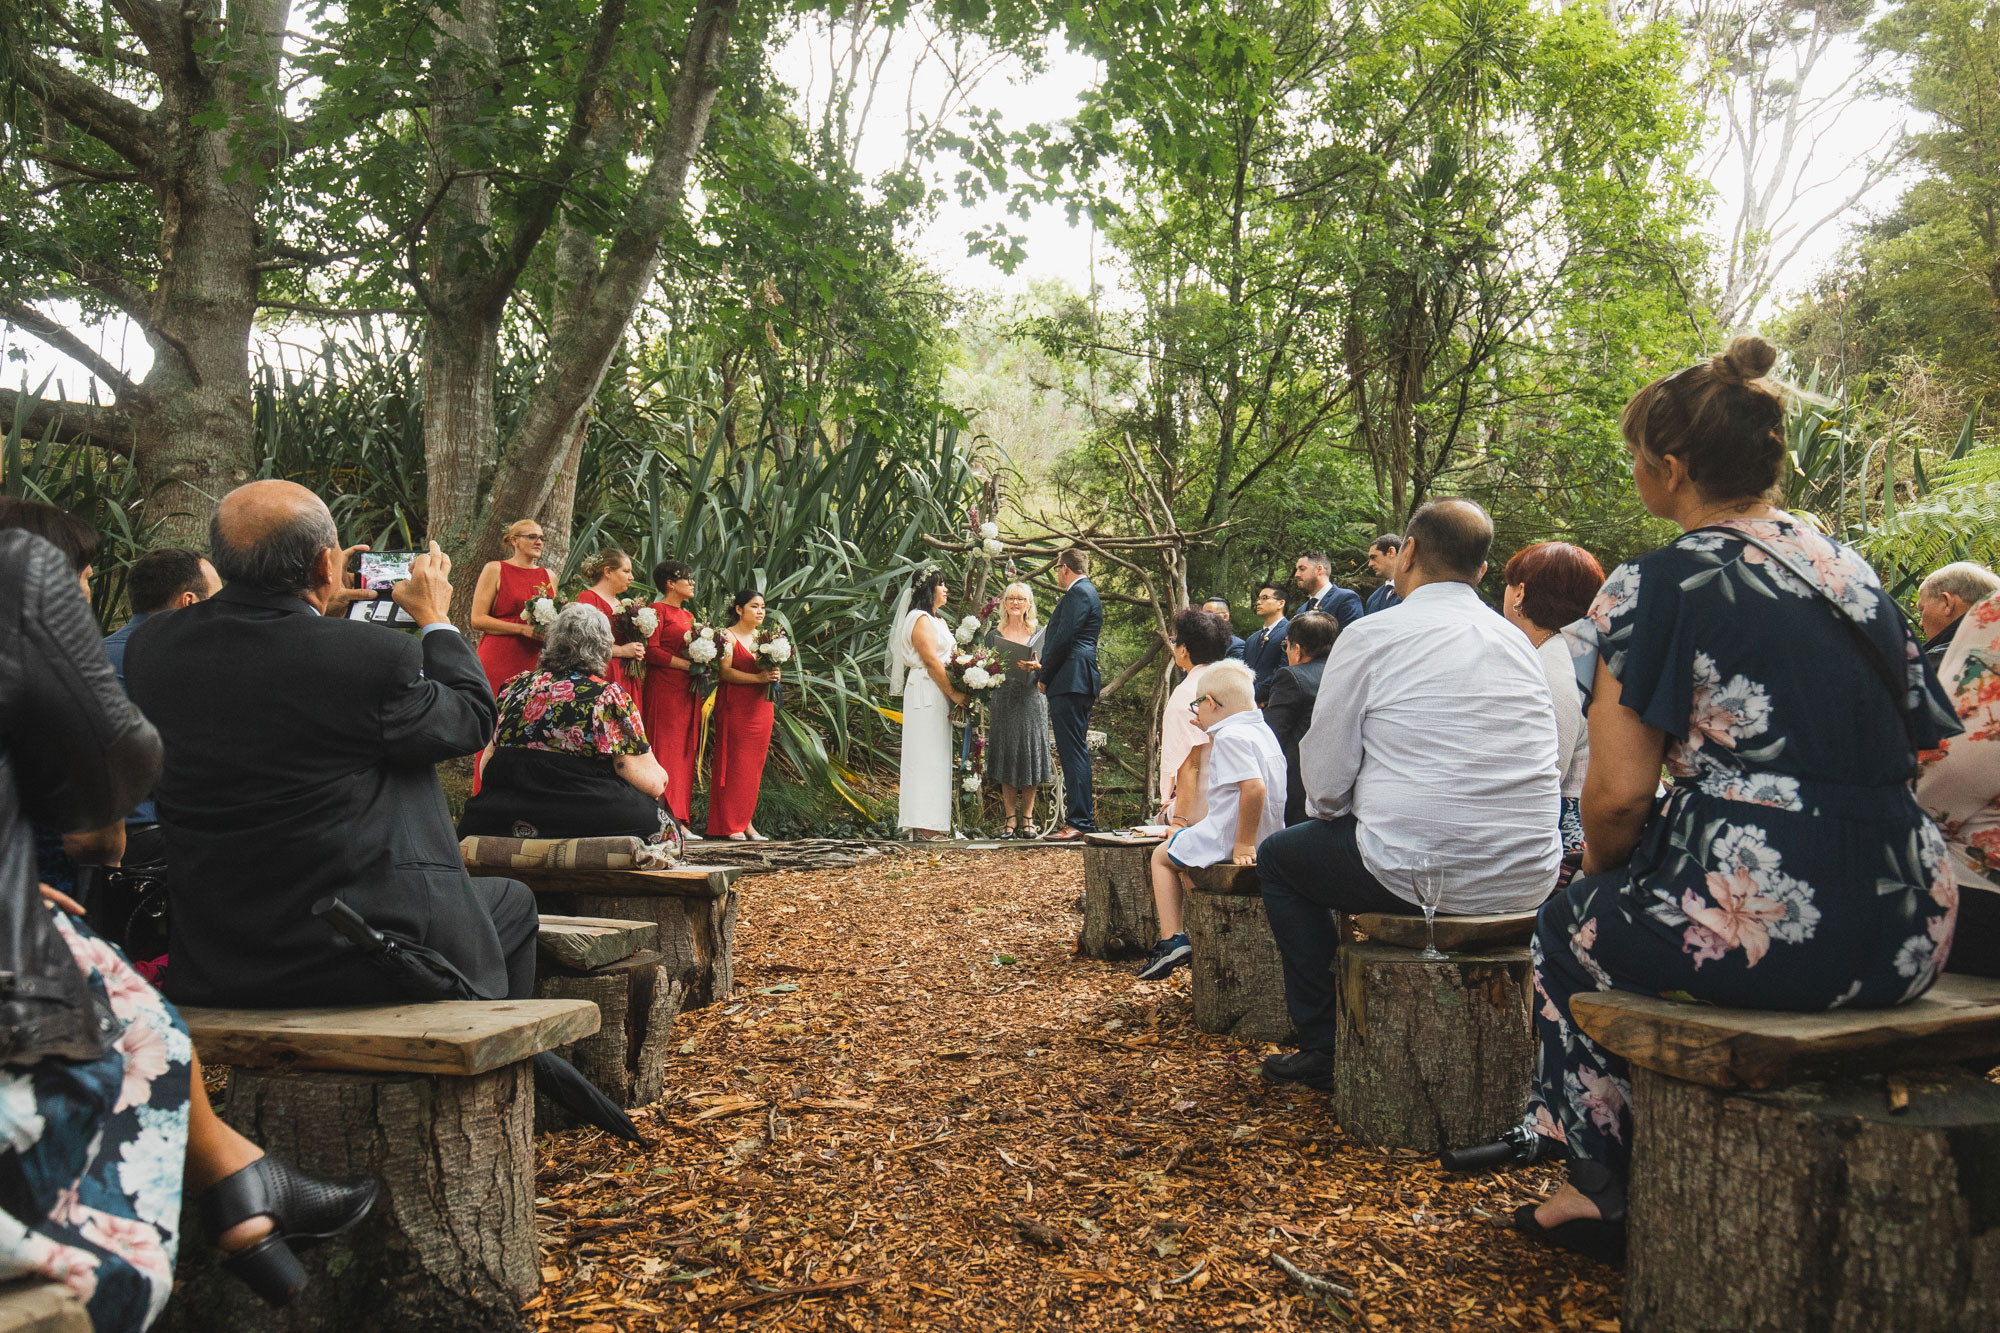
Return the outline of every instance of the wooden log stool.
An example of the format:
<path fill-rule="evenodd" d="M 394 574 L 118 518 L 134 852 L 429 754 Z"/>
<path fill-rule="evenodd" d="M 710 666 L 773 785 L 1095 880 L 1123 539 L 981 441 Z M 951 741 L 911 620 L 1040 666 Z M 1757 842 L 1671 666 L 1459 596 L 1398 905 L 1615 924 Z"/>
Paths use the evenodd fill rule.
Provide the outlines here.
<path fill-rule="evenodd" d="M 733 940 L 738 898 L 732 886 L 742 870 L 728 867 L 683 866 L 662 870 L 515 867 L 486 874 L 505 874 L 526 884 L 535 892 L 540 910 L 551 915 L 639 921 L 657 927 L 653 948 L 660 954 L 663 979 L 680 987 L 680 1009 L 694 1009 L 728 997 L 733 988 Z"/>
<path fill-rule="evenodd" d="M 1621 1323 L 1633 1333 L 1811 1330 L 1815 1333 L 1939 1333 L 2000 1328 L 2000 1086 L 1983 1076 L 2000 1058 L 2000 982 L 1947 975 L 1919 1000 L 1897 1008 L 1804 1014 L 1722 1009 L 1612 991 L 1574 996 L 1571 1016 L 1595 1042 L 1631 1061 L 1634 1138 L 1628 1193 L 1628 1257 Z"/>
<path fill-rule="evenodd" d="M 37 1278 L 25 1278 L 0 1283 L 0 1333 L 93 1333 L 93 1325 L 83 1302 L 64 1284 Z"/>
<path fill-rule="evenodd" d="M 1286 1006 L 1282 964 L 1264 909 L 1256 867 L 1227 864 L 1188 871 L 1194 890 L 1188 899 L 1184 923 L 1191 947 L 1192 998 L 1195 1024 L 1202 1031 L 1226 1034 L 1248 1042 L 1288 1042 L 1295 1036 Z"/>
<path fill-rule="evenodd" d="M 660 1097 L 673 1020 L 680 1010 L 681 982 L 666 973 L 663 956 L 652 947 L 659 930 L 653 922 L 542 915 L 539 928 L 536 998 L 586 1000 L 596 1005 L 601 1016 L 598 1031 L 558 1051 L 612 1100 L 629 1109 L 650 1105 Z M 578 1121 L 545 1098 L 537 1097 L 537 1126 L 544 1130 L 574 1128 Z"/>
<path fill-rule="evenodd" d="M 1423 917 L 1363 913 L 1345 918 L 1344 934 L 1359 933 L 1366 941 L 1341 943 L 1335 956 L 1337 1036 L 1333 1108 L 1347 1137 L 1359 1143 L 1432 1152 L 1489 1142 L 1521 1120 L 1536 1057 L 1531 1022 L 1532 973 L 1526 941 L 1533 935 L 1533 912 L 1488 916 L 1437 917 L 1436 945 L 1451 957 L 1429 962 L 1418 955 L 1426 940 Z"/>
<path fill-rule="evenodd" d="M 293 1305 L 274 1311 L 221 1269 L 212 1247 L 192 1240 L 182 1246 L 178 1288 L 159 1327 L 191 1333 L 244 1329 L 329 1333 L 334 1330 L 525 1329 L 519 1308 L 541 1285 L 536 1239 L 531 1056 L 578 1040 L 597 1029 L 598 1011 L 586 1001 L 537 999 L 303 1010 L 182 1009 L 203 1062 L 232 1070 L 222 1116 L 250 1139 L 303 1171 L 331 1179 L 377 1177 L 384 1191 L 366 1220 L 347 1235 L 300 1252 L 312 1284 Z M 198 1236 L 199 1217 L 190 1200 L 183 1232 Z"/>
<path fill-rule="evenodd" d="M 1150 875 L 1150 858 L 1163 838 L 1113 833 L 1089 833 L 1083 838 L 1084 895 L 1083 923 L 1077 946 L 1078 955 L 1105 961 L 1147 956 L 1160 937 Z"/>

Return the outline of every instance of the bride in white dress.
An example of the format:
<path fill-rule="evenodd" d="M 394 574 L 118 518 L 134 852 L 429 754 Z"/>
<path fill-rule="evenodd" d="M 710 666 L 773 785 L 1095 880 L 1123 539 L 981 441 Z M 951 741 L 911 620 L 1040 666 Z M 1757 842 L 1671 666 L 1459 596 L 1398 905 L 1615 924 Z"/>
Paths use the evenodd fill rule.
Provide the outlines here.
<path fill-rule="evenodd" d="M 892 692 L 902 693 L 903 709 L 898 825 L 920 835 L 949 836 L 952 820 L 951 706 L 964 704 L 967 698 L 952 688 L 944 666 L 954 647 L 954 636 L 939 613 L 950 591 L 941 571 L 927 567 L 914 574 L 890 637 L 889 668 Z"/>

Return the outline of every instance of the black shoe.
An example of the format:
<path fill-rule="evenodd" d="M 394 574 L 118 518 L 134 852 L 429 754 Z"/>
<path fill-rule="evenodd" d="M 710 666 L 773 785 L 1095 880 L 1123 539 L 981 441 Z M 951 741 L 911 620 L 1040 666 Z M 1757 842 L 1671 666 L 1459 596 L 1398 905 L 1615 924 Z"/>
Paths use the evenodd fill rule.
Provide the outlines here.
<path fill-rule="evenodd" d="M 1191 960 L 1191 947 L 1188 936 L 1183 932 L 1158 942 L 1137 975 L 1141 980 L 1157 980 L 1165 977 L 1178 967 L 1185 965 Z"/>
<path fill-rule="evenodd" d="M 275 1226 L 270 1234 L 246 1248 L 227 1255 L 222 1266 L 274 1307 L 288 1304 L 307 1284 L 307 1277 L 292 1248 L 342 1234 L 362 1221 L 379 1195 L 379 1183 L 373 1179 L 337 1184 L 304 1174 L 267 1155 L 209 1187 L 199 1198 L 212 1243 L 233 1227 L 258 1216 L 270 1216 Z"/>
<path fill-rule="evenodd" d="M 1267 1057 L 1258 1068 L 1261 1076 L 1268 1081 L 1279 1083 L 1296 1083 L 1322 1090 L 1331 1090 L 1334 1082 L 1334 1053 L 1329 1050 L 1301 1050 Z"/>
<path fill-rule="evenodd" d="M 1622 1268 L 1626 1260 L 1626 1225 L 1624 1220 L 1608 1221 L 1598 1218 L 1576 1218 L 1553 1227 L 1545 1227 L 1536 1220 L 1535 1213 L 1539 1203 L 1521 1205 L 1513 1214 L 1513 1227 L 1533 1242 L 1553 1248 L 1562 1249 L 1610 1266 Z"/>

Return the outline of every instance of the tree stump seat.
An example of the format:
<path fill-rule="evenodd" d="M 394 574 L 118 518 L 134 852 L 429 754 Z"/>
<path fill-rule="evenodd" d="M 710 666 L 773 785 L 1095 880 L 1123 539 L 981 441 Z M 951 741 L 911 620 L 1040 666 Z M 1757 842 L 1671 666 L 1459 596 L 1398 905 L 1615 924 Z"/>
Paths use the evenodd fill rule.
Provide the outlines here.
<path fill-rule="evenodd" d="M 1355 942 L 1344 927 L 1334 966 L 1337 975 L 1334 1109 L 1346 1135 L 1356 1142 L 1434 1152 L 1489 1142 L 1520 1121 L 1534 1067 L 1535 1047 L 1531 1023 L 1532 967 L 1524 941 L 1532 934 L 1534 913 L 1436 918 L 1436 939 L 1447 960 L 1426 960 L 1419 955 L 1426 937 L 1422 915 L 1356 914 L 1343 920 L 1368 938 Z"/>
<path fill-rule="evenodd" d="M 1160 936 L 1150 877 L 1150 858 L 1164 838 L 1099 832 L 1084 835 L 1082 853 L 1084 873 L 1083 922 L 1076 947 L 1078 955 L 1105 961 L 1146 956 Z"/>
<path fill-rule="evenodd" d="M 733 940 L 738 900 L 733 884 L 743 871 L 736 867 L 682 866 L 666 870 L 606 870 L 517 867 L 502 871 L 484 870 L 518 879 L 534 890 L 540 910 L 551 915 L 637 921 L 657 928 L 652 948 L 660 953 L 665 981 L 680 989 L 679 1008 L 696 1009 L 729 995 L 733 988 Z"/>
<path fill-rule="evenodd" d="M 93 1333 L 93 1325 L 85 1307 L 76 1295 L 63 1283 L 39 1279 L 26 1278 L 0 1283 L 0 1333 Z"/>
<path fill-rule="evenodd" d="M 538 947 L 541 963 L 535 991 L 537 998 L 586 1000 L 596 1005 L 600 1014 L 599 1030 L 558 1051 L 613 1100 L 629 1110 L 652 1104 L 661 1095 L 673 1021 L 680 1009 L 681 983 L 667 971 L 663 955 L 651 947 L 659 932 L 655 922 L 545 915 L 540 920 Z M 546 1098 L 537 1097 L 537 1126 L 543 1129 L 575 1128 L 577 1121 Z"/>
<path fill-rule="evenodd" d="M 293 1010 L 182 1009 L 198 1052 L 209 1066 L 231 1068 L 223 1118 L 270 1152 L 303 1170 L 328 1178 L 375 1177 L 384 1189 L 369 1217 L 350 1234 L 300 1252 L 313 1284 L 288 1308 L 273 1311 L 221 1269 L 211 1246 L 182 1245 L 178 1287 L 159 1327 L 193 1333 L 235 1328 L 323 1333 L 356 1329 L 523 1329 L 519 1308 L 541 1285 L 534 1215 L 533 1091 L 530 1058 L 590 1035 L 600 1023 L 596 1006 L 570 998 Z M 198 1235 L 199 1220 L 190 1199 L 183 1234 Z"/>
<path fill-rule="evenodd" d="M 1248 1042 L 1288 1043 L 1295 1035 L 1285 1000 L 1282 964 L 1264 908 L 1256 867 L 1225 864 L 1188 871 L 1194 892 L 1188 897 L 1185 924 L 1191 948 L 1192 998 L 1195 1025 L 1202 1031 L 1229 1035 Z"/>
<path fill-rule="evenodd" d="M 1983 1075 L 2000 1060 L 2000 982 L 1948 975 L 1918 1000 L 1896 1008 L 1805 1013 L 1730 1010 L 1614 991 L 1575 996 L 1571 1014 L 1583 1032 L 1632 1063 L 1633 1154 L 1628 1192 L 1628 1257 L 1622 1324 L 1635 1333 L 1677 1333 L 1726 1328 L 1751 1333 L 1798 1329 L 1847 1333 L 1894 1328 L 1900 1333 L 2000 1328 L 2000 1086 Z"/>

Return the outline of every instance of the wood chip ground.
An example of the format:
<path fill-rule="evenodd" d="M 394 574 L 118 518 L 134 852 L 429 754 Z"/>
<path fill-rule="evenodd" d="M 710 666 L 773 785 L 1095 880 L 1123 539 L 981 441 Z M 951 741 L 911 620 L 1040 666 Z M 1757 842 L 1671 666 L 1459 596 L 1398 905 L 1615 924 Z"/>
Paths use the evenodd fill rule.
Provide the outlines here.
<path fill-rule="evenodd" d="M 1073 958 L 1081 857 L 945 851 L 743 880 L 734 997 L 678 1019 L 665 1102 L 635 1117 L 654 1144 L 641 1150 L 586 1131 L 539 1139 L 543 1290 L 526 1308 L 537 1329 L 574 1333 L 648 1329 L 1157 1329 L 1616 1330 L 1619 1274 L 1526 1244 L 1504 1228 L 1513 1206 L 1553 1189 L 1559 1173 L 1547 1165 L 1469 1179 L 1445 1176 L 1429 1159 L 1345 1145 L 1323 1093 L 1270 1087 L 1254 1073 L 1263 1050 L 1193 1031 L 1185 969 L 1164 983 L 1136 982 L 1129 967 Z M 1321 1285 L 1306 1291 L 1279 1257 Z"/>

